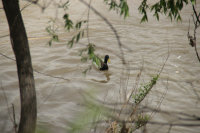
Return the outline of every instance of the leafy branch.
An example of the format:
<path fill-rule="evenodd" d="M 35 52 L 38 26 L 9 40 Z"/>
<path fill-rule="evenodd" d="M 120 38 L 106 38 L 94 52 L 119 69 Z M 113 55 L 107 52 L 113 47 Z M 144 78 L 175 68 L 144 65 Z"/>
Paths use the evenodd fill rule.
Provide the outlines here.
<path fill-rule="evenodd" d="M 138 91 L 139 91 L 137 94 L 133 95 L 133 98 L 135 102 L 136 105 L 137 103 L 137 105 L 143 101 L 146 96 L 150 91 L 156 83 L 159 77 L 159 75 L 155 75 L 157 76 L 154 76 L 150 82 L 145 85 L 141 87 L 140 87 Z"/>
<path fill-rule="evenodd" d="M 148 21 L 147 12 L 146 14 L 146 9 L 150 8 L 149 7 L 147 3 L 147 0 L 143 0 L 141 4 L 138 9 L 141 14 L 143 14 L 143 16 L 141 20 L 141 22 L 143 22 Z"/>
<path fill-rule="evenodd" d="M 102 62 L 101 58 L 97 55 L 96 55 L 94 51 L 95 51 L 95 45 L 90 43 L 91 44 L 88 44 L 87 48 L 82 49 L 80 52 L 80 56 L 82 56 L 81 61 L 83 62 L 87 62 L 85 61 L 91 60 L 93 64 L 95 64 L 99 69 L 101 66 L 101 62 Z M 86 74 L 87 72 L 87 71 L 91 69 L 91 66 L 82 73 Z M 83 53 L 87 53 L 86 54 L 84 57 Z"/>
<path fill-rule="evenodd" d="M 56 33 L 57 28 L 55 28 L 54 24 L 55 26 L 55 20 L 52 20 L 52 19 L 48 22 L 51 23 L 50 25 L 46 27 L 46 30 L 51 37 L 49 41 L 48 42 L 49 46 L 51 46 L 53 41 L 56 42 L 60 41 L 59 40 L 59 38 L 57 34 Z"/>
<path fill-rule="evenodd" d="M 193 37 L 192 34 L 191 36 L 189 31 L 190 29 L 190 20 L 189 23 L 188 34 L 187 35 L 189 42 L 190 45 L 195 48 L 196 55 L 200 63 L 200 59 L 199 54 L 197 50 L 197 44 L 196 46 L 197 41 L 196 34 L 196 30 L 199 28 L 200 24 L 200 11 L 199 14 L 197 12 L 194 6 L 195 5 L 192 5 L 193 9 L 193 15 L 192 15 L 194 27 L 193 33 Z"/>
<path fill-rule="evenodd" d="M 104 1 L 108 6 L 109 4 L 109 9 L 112 10 L 116 10 L 118 14 L 119 11 L 120 13 L 120 15 L 125 17 L 124 18 L 124 19 L 129 16 L 129 7 L 127 3 L 127 0 L 120 0 L 118 4 L 115 0 L 104 0 Z"/>
<path fill-rule="evenodd" d="M 46 31 L 48 32 L 51 37 L 49 41 L 48 42 L 49 46 L 53 45 L 52 44 L 52 42 L 58 42 L 59 40 L 59 38 L 57 34 L 56 33 L 57 28 L 55 28 L 56 19 L 50 19 L 49 24 L 50 22 L 49 26 L 46 27 Z M 73 25 L 72 21 L 69 20 L 69 18 L 68 14 L 66 14 L 62 17 L 66 20 L 64 21 L 68 24 L 65 24 L 65 28 L 70 29 L 71 27 L 71 22 Z M 61 3 L 57 4 L 58 8 L 62 8 L 64 11 L 68 9 L 69 5 L 69 0 L 64 3 Z"/>
<path fill-rule="evenodd" d="M 71 49 L 73 47 L 74 43 L 78 43 L 81 37 L 82 39 L 84 36 L 84 31 L 86 30 L 82 30 L 80 31 L 75 35 L 72 37 L 70 41 L 69 40 L 67 44 Z"/>
<path fill-rule="evenodd" d="M 63 8 L 64 10 L 64 11 L 68 9 L 69 5 L 69 0 L 65 2 L 66 3 L 60 4 L 58 6 L 58 8 Z"/>
<path fill-rule="evenodd" d="M 65 13 L 67 14 L 64 14 L 63 18 L 65 22 L 65 26 L 64 27 L 68 30 L 66 31 L 71 31 L 69 30 L 73 28 L 73 23 L 71 19 L 69 19 L 69 14 Z"/>
<path fill-rule="evenodd" d="M 73 48 L 74 43 L 78 43 L 81 37 L 82 38 L 84 37 L 84 33 L 85 29 L 81 29 L 82 25 L 85 23 L 87 23 L 87 20 L 78 21 L 75 25 L 74 25 L 72 20 L 70 19 L 69 18 L 69 14 L 65 13 L 67 14 L 64 14 L 63 18 L 65 22 L 65 27 L 68 32 L 70 32 L 70 29 L 76 29 L 74 30 L 78 31 L 78 33 L 72 37 L 70 41 L 68 41 L 67 45 L 69 45 L 71 49 L 72 46 Z"/>
<path fill-rule="evenodd" d="M 80 39 L 84 37 L 84 35 L 85 29 L 81 29 L 83 24 L 88 23 L 88 21 L 87 20 L 79 21 L 74 25 L 73 26 L 73 22 L 69 19 L 69 15 L 67 14 L 66 13 L 63 17 L 63 18 L 65 21 L 65 27 L 69 33 L 70 31 L 70 29 L 76 29 L 74 30 L 79 32 L 73 36 L 68 42 L 67 45 L 71 48 L 72 48 L 74 44 L 79 42 Z M 87 62 L 85 61 L 91 60 L 92 62 L 92 63 L 96 64 L 99 69 L 101 66 L 101 62 L 102 62 L 100 58 L 94 53 L 95 49 L 95 45 L 91 43 L 89 43 L 88 46 L 80 51 L 80 56 L 82 56 L 81 61 L 83 62 Z M 91 65 L 90 67 L 86 69 L 83 73 L 87 74 L 87 71 L 91 69 Z M 85 52 L 87 53 L 86 56 L 83 56 L 84 51 Z"/>
<path fill-rule="evenodd" d="M 155 16 L 158 21 L 159 19 L 159 14 L 164 14 L 168 16 L 171 20 L 175 19 L 173 20 L 181 21 L 181 17 L 180 12 L 182 9 L 185 3 L 186 5 L 188 4 L 188 0 L 167 0 L 169 1 L 164 0 L 160 0 L 160 1 L 156 3 L 151 6 L 147 4 L 147 0 L 143 0 L 141 3 L 140 7 L 138 8 L 140 12 L 143 16 L 141 20 L 141 22 L 143 22 L 148 21 L 147 12 L 147 11 L 149 8 L 151 12 L 154 11 L 154 15 L 152 16 Z M 196 2 L 196 0 L 190 0 L 190 2 L 194 5 Z"/>
<path fill-rule="evenodd" d="M 150 116 L 146 114 L 140 114 L 136 117 L 135 122 L 135 128 L 138 129 L 146 124 L 148 124 L 146 123 L 150 120 Z"/>

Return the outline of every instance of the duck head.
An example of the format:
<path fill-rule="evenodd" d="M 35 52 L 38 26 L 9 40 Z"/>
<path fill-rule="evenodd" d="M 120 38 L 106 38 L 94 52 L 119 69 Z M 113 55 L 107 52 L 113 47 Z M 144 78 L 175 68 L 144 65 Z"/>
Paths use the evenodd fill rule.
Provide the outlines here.
<path fill-rule="evenodd" d="M 109 62 L 110 63 L 109 55 L 105 55 L 104 62 L 105 63 Z"/>

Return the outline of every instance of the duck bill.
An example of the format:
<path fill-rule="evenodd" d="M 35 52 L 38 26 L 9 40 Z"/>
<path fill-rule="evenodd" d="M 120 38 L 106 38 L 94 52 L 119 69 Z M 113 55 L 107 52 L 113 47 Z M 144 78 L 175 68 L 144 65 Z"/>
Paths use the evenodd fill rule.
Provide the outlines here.
<path fill-rule="evenodd" d="M 110 59 L 108 59 L 108 63 L 110 63 Z"/>

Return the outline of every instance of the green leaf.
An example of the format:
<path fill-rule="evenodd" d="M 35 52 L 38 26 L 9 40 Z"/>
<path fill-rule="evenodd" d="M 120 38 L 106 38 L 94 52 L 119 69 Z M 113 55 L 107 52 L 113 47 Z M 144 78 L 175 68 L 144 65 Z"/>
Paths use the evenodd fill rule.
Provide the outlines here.
<path fill-rule="evenodd" d="M 71 49 L 74 43 L 75 36 L 67 43 L 67 44 Z"/>
<path fill-rule="evenodd" d="M 68 41 L 67 45 L 71 46 L 69 47 L 71 48 L 72 47 L 74 43 L 78 43 L 81 37 L 83 37 L 84 33 L 84 30 L 83 30 L 79 32 L 75 35 L 74 35 L 70 41 Z"/>
<path fill-rule="evenodd" d="M 59 40 L 58 35 L 56 33 L 57 28 L 56 30 L 54 27 L 55 20 L 51 19 L 50 19 L 49 23 L 51 23 L 51 25 L 50 25 L 45 28 L 46 32 L 48 32 L 48 33 L 51 37 L 49 41 L 48 40 L 48 45 L 51 46 L 53 41 L 54 41 L 58 42 Z"/>
<path fill-rule="evenodd" d="M 177 21 L 181 21 L 182 20 L 180 14 L 179 14 L 177 18 Z"/>
<path fill-rule="evenodd" d="M 172 13 L 170 11 L 168 15 L 170 18 L 172 22 Z"/>
<path fill-rule="evenodd" d="M 88 47 L 88 55 L 93 54 L 95 50 L 95 49 L 93 44 L 89 44 Z"/>
<path fill-rule="evenodd" d="M 155 75 L 157 76 L 154 76 L 150 82 L 145 85 L 144 85 L 138 89 L 138 93 L 132 96 L 135 102 L 135 104 L 138 104 L 142 102 L 146 96 L 156 83 L 156 82 L 158 79 L 159 75 Z"/>
<path fill-rule="evenodd" d="M 48 41 L 49 46 L 53 45 L 52 44 L 52 39 Z"/>
<path fill-rule="evenodd" d="M 65 28 L 69 31 L 71 31 L 69 30 L 73 28 L 73 24 L 72 20 L 69 19 L 69 15 L 67 14 L 66 13 L 63 17 L 63 18 L 65 21 Z"/>
<path fill-rule="evenodd" d="M 80 29 L 83 23 L 87 23 L 87 20 L 85 20 L 77 22 L 75 26 L 76 30 Z"/>
<path fill-rule="evenodd" d="M 58 36 L 59 35 L 53 35 L 53 38 L 52 36 L 53 41 L 57 41 L 58 42 L 59 41 Z"/>
<path fill-rule="evenodd" d="M 196 4 L 196 0 L 191 0 L 192 5 L 195 5 Z"/>
<path fill-rule="evenodd" d="M 101 60 L 98 56 L 94 54 L 93 59 L 93 63 L 95 63 L 98 67 L 99 69 L 101 66 Z"/>
<path fill-rule="evenodd" d="M 143 22 L 147 22 L 148 20 L 147 15 L 144 15 L 141 20 L 141 24 Z"/>
<path fill-rule="evenodd" d="M 81 32 L 79 32 L 76 37 L 76 43 L 79 41 Z"/>
<path fill-rule="evenodd" d="M 104 0 L 104 1 L 108 6 L 109 4 L 109 10 L 116 10 L 118 14 L 118 11 L 120 11 L 120 15 L 122 16 L 123 14 L 124 18 L 124 19 L 129 16 L 129 7 L 127 3 L 127 0 L 120 0 L 120 1 L 119 5 L 115 0 L 111 0 L 110 3 L 108 0 Z"/>
<path fill-rule="evenodd" d="M 154 15 L 159 22 L 159 14 L 157 12 L 153 15 L 153 17 Z"/>
<path fill-rule="evenodd" d="M 182 0 L 187 4 L 188 4 L 188 0 Z"/>

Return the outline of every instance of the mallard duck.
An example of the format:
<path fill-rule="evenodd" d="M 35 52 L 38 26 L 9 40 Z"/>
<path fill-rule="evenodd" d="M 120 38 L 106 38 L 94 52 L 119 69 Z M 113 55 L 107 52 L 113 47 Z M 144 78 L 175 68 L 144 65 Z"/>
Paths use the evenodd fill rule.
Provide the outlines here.
<path fill-rule="evenodd" d="M 104 71 L 104 70 L 108 70 L 108 66 L 107 62 L 110 62 L 109 55 L 105 55 L 104 62 L 102 60 L 101 65 L 101 66 L 99 70 Z"/>

